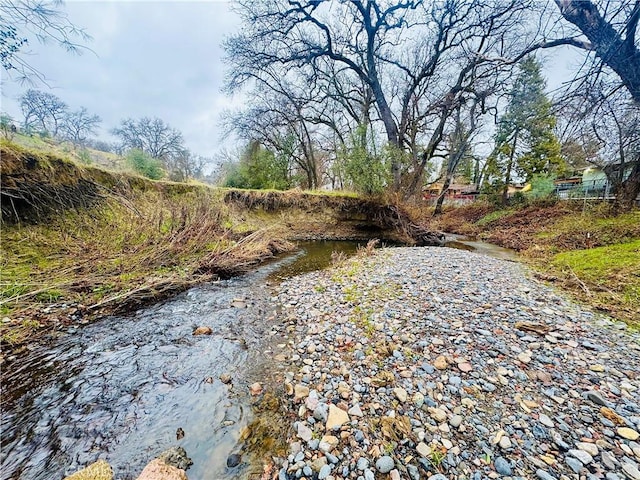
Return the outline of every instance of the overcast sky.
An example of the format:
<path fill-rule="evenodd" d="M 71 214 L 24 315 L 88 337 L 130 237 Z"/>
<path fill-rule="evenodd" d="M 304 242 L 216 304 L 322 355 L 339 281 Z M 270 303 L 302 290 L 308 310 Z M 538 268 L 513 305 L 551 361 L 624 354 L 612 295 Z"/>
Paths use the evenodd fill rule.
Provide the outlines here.
<path fill-rule="evenodd" d="M 218 152 L 221 142 L 219 115 L 222 110 L 233 105 L 234 100 L 220 93 L 224 76 L 221 41 L 239 28 L 239 20 L 230 8 L 230 2 L 220 1 L 66 1 L 64 7 L 72 23 L 85 29 L 93 38 L 85 44 L 93 50 L 77 56 L 53 45 L 31 44 L 29 48 L 33 53 L 28 62 L 45 75 L 50 88 L 39 83 L 33 87 L 56 94 L 73 110 L 83 106 L 103 119 L 102 139 L 111 139 L 107 132 L 126 117 L 157 116 L 183 133 L 187 147 L 198 154 L 210 156 Z M 16 98 L 29 87 L 12 80 L 2 71 L 2 109 L 19 121 L 22 117 Z"/>
<path fill-rule="evenodd" d="M 85 44 L 93 51 L 85 51 L 81 56 L 71 54 L 54 45 L 43 45 L 33 42 L 29 48 L 34 54 L 28 58 L 30 64 L 46 75 L 48 85 L 35 85 L 39 89 L 50 91 L 67 103 L 72 111 L 82 106 L 103 118 L 101 139 L 113 140 L 107 133 L 126 117 L 157 116 L 183 133 L 187 147 L 199 155 L 212 156 L 223 146 L 231 146 L 230 140 L 223 141 L 219 124 L 221 112 L 226 108 L 241 105 L 241 98 L 232 99 L 221 93 L 224 74 L 222 40 L 240 27 L 239 18 L 230 10 L 231 2 L 211 0 L 205 1 L 92 1 L 67 1 L 64 7 L 72 23 L 85 29 L 94 39 Z M 576 56 L 562 49 L 544 52 L 546 59 L 545 73 L 550 89 L 569 77 L 567 67 L 576 67 Z M 19 121 L 22 117 L 16 98 L 29 87 L 10 80 L 2 70 L 2 109 Z"/>

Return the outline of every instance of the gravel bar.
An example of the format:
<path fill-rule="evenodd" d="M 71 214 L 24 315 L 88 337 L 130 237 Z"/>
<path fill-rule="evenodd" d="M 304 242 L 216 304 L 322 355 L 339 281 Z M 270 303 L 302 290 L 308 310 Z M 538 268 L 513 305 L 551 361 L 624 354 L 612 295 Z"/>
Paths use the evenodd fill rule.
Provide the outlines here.
<path fill-rule="evenodd" d="M 394 479 L 430 480 L 503 478 L 522 479 L 640 479 L 640 335 L 624 325 L 591 312 L 533 279 L 523 265 L 453 248 L 384 248 L 369 256 L 362 254 L 327 270 L 291 278 L 279 285 L 276 298 L 284 321 L 272 333 L 289 336 L 285 385 L 292 423 L 289 456 L 278 460 L 278 479 Z"/>

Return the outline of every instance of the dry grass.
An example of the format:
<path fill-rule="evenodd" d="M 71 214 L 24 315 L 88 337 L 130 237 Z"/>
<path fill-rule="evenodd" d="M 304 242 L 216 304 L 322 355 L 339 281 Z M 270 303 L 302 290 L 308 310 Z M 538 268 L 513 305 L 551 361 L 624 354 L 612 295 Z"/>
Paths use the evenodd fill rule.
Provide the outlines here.
<path fill-rule="evenodd" d="M 2 230 L 2 277 L 0 281 L 0 312 L 5 318 L 0 327 L 2 341 L 14 345 L 19 344 L 36 332 L 60 327 L 72 322 L 68 313 L 88 319 L 93 317 L 129 309 L 136 305 L 161 298 L 203 281 L 244 272 L 252 265 L 279 252 L 293 249 L 293 245 L 272 231 L 262 230 L 247 235 L 234 232 L 229 225 L 228 208 L 221 200 L 220 192 L 205 187 L 184 189 L 162 184 L 153 189 L 151 184 L 144 189 L 126 187 L 126 194 L 108 189 L 91 208 L 74 208 L 55 215 L 48 214 L 45 222 L 5 224 Z M 54 304 L 72 306 L 66 310 L 45 308 Z"/>

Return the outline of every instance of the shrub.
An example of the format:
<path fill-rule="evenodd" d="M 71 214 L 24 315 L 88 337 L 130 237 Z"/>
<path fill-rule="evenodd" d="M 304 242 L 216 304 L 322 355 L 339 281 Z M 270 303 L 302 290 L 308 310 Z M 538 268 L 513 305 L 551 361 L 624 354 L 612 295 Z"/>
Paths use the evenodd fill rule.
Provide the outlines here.
<path fill-rule="evenodd" d="M 137 149 L 133 149 L 128 152 L 126 159 L 128 166 L 137 173 L 151 179 L 157 180 L 163 177 L 164 173 L 160 162 L 142 151 Z"/>
<path fill-rule="evenodd" d="M 530 182 L 531 186 L 531 190 L 528 192 L 526 192 L 527 197 L 533 199 L 540 199 L 550 197 L 554 193 L 555 189 L 555 183 L 554 185 L 555 176 L 550 174 L 534 174 Z"/>

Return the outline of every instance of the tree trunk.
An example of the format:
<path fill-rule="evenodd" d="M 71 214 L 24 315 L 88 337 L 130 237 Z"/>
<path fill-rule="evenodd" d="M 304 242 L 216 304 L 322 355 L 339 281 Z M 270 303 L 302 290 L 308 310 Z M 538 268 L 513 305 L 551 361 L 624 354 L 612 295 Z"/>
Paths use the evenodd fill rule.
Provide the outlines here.
<path fill-rule="evenodd" d="M 631 210 L 640 192 L 640 159 L 635 161 L 635 162 L 629 176 L 623 180 L 624 176 L 624 172 L 619 172 L 619 181 L 616 181 L 613 185 L 613 191 L 615 198 L 613 206 L 615 212 L 619 213 Z"/>
<path fill-rule="evenodd" d="M 637 104 L 640 103 L 640 52 L 635 43 L 635 36 L 640 8 L 636 5 L 628 21 L 625 40 L 623 39 L 610 23 L 605 20 L 591 0 L 555 0 L 563 17 L 578 28 L 589 40 L 598 57 L 608 66 L 617 73 Z"/>
<path fill-rule="evenodd" d="M 446 121 L 449 117 L 449 110 L 445 109 L 442 113 L 438 124 L 432 135 L 428 144 L 421 156 L 421 161 L 418 166 L 418 167 L 414 173 L 410 186 L 404 196 L 405 200 L 414 194 L 421 179 L 426 165 L 428 161 L 433 155 L 441 141 L 443 136 L 443 132 Z"/>
<path fill-rule="evenodd" d="M 450 185 L 453 177 L 453 172 L 448 171 L 444 182 L 443 187 L 438 197 L 433 214 L 434 217 L 442 213 L 442 208 L 445 196 Z"/>
<path fill-rule="evenodd" d="M 514 133 L 514 139 L 508 162 L 507 167 L 505 178 L 505 183 L 502 195 L 502 204 L 507 206 L 508 200 L 508 192 L 509 184 L 511 180 L 511 175 L 516 148 L 519 131 L 518 132 L 518 128 Z"/>

